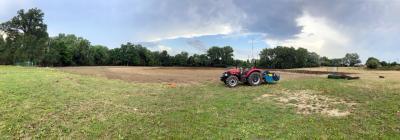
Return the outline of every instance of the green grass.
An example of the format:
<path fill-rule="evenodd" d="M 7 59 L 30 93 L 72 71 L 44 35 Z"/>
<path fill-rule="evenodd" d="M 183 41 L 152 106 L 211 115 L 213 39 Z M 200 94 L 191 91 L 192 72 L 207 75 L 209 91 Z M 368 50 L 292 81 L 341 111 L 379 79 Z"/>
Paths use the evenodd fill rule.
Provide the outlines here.
<path fill-rule="evenodd" d="M 23 138 L 45 138 L 52 139 L 56 138 L 113 139 L 193 139 L 263 139 L 268 138 L 299 139 L 400 139 L 400 118 L 397 114 L 400 109 L 400 81 L 381 81 L 373 82 L 366 80 L 356 80 L 352 81 L 318 78 L 299 80 L 284 81 L 274 85 L 264 85 L 257 87 L 243 86 L 231 89 L 219 84 L 209 83 L 173 88 L 160 84 L 150 84 L 128 83 L 123 81 L 64 73 L 53 69 L 0 66 L 0 139 Z M 357 103 L 356 109 L 349 116 L 341 117 L 330 117 L 319 114 L 304 115 L 296 114 L 296 108 L 279 103 L 275 100 L 268 99 L 254 100 L 264 94 L 270 94 L 278 96 L 281 90 L 309 90 L 322 91 L 317 93 L 325 96 L 353 101 Z"/>

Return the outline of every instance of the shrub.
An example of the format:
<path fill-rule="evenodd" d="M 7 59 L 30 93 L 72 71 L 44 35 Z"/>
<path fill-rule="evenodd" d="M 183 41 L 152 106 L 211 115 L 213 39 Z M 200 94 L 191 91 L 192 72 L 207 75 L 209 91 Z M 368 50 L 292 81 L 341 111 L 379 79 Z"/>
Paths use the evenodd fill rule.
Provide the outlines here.
<path fill-rule="evenodd" d="M 369 58 L 368 59 L 366 63 L 366 66 L 371 69 L 375 69 L 381 66 L 380 62 L 377 58 L 371 57 Z"/>

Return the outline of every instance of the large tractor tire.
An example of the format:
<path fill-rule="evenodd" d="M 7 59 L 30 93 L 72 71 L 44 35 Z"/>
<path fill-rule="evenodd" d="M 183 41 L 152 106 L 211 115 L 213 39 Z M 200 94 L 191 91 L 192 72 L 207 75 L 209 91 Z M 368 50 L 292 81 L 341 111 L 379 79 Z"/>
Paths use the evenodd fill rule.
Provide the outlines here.
<path fill-rule="evenodd" d="M 252 73 L 251 73 L 247 79 L 247 81 L 249 84 L 249 85 L 253 86 L 257 86 L 261 84 L 262 82 L 262 78 L 260 73 L 258 72 L 254 72 Z"/>
<path fill-rule="evenodd" d="M 237 76 L 233 75 L 231 75 L 227 78 L 226 78 L 225 82 L 224 80 L 225 85 L 231 88 L 232 88 L 238 85 L 239 84 L 239 80 Z"/>

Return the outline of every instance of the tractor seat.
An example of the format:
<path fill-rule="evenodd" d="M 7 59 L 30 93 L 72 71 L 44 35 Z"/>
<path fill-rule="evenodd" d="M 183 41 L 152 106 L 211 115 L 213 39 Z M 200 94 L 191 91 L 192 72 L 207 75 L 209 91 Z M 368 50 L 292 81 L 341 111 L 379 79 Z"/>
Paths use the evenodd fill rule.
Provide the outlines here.
<path fill-rule="evenodd" d="M 244 75 L 250 70 L 247 68 L 243 69 L 241 69 L 240 73 L 241 71 L 241 75 Z"/>
<path fill-rule="evenodd" d="M 250 70 L 248 68 L 241 68 L 239 69 L 240 75 L 244 75 Z"/>

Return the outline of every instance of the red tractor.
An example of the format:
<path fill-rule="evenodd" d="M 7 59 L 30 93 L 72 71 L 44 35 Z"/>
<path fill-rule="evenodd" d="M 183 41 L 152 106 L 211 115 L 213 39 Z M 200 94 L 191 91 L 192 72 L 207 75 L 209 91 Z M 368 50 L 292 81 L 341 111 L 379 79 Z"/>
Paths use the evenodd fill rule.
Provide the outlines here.
<path fill-rule="evenodd" d="M 269 83 L 273 83 L 280 80 L 280 76 L 274 73 L 270 73 L 269 71 L 264 71 L 255 67 L 253 67 L 250 69 L 236 68 L 228 70 L 222 74 L 221 79 L 225 84 L 226 86 L 230 87 L 234 87 L 238 85 L 240 83 L 246 83 L 252 86 L 257 86 L 263 83 L 264 82 Z"/>

